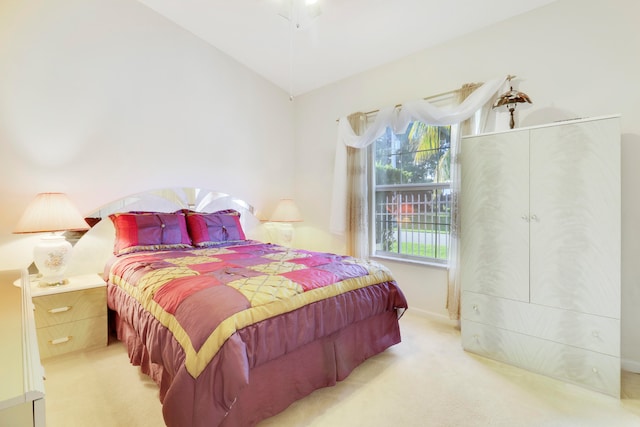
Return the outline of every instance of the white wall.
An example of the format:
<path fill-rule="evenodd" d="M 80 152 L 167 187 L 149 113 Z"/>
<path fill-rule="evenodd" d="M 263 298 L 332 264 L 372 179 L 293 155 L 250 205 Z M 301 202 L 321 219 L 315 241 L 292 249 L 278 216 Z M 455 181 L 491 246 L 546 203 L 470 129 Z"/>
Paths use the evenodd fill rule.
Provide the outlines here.
<path fill-rule="evenodd" d="M 606 2 L 586 2 L 579 0 L 560 0 L 555 3 L 466 36 L 296 98 L 296 196 L 306 220 L 298 229 L 297 245 L 340 252 L 344 250 L 344 241 L 328 233 L 328 224 L 337 118 L 356 111 L 366 111 L 454 89 L 466 82 L 484 81 L 509 74 L 518 75 L 517 86 L 532 98 L 533 105 L 516 114 L 520 126 L 541 124 L 563 119 L 622 113 L 622 295 L 622 355 L 626 369 L 640 370 L 640 309 L 640 195 L 636 189 L 640 176 L 640 85 L 638 81 L 640 74 L 640 32 L 636 22 L 640 12 L 640 3 L 635 0 L 613 0 Z M 444 317 L 446 296 L 445 270 L 398 263 L 387 263 L 395 273 L 413 309 Z"/>
<path fill-rule="evenodd" d="M 345 241 L 328 233 L 328 226 L 337 118 L 355 111 L 365 111 L 457 88 L 464 82 L 484 81 L 511 73 L 519 76 L 519 87 L 533 98 L 534 105 L 518 114 L 519 125 L 534 125 L 560 119 L 622 113 L 623 311 L 622 352 L 628 366 L 640 368 L 640 336 L 634 329 L 640 322 L 640 262 L 640 196 L 634 189 L 640 178 L 640 106 L 638 77 L 640 73 L 640 33 L 635 24 L 640 8 L 636 0 L 611 0 L 606 2 L 562 1 L 297 98 L 291 104 L 286 94 L 212 47 L 137 2 L 129 0 L 1 0 L 0 13 L 0 269 L 23 267 L 31 261 L 32 239 L 9 234 L 25 206 L 38 191 L 66 191 L 85 214 L 107 202 L 135 192 L 170 186 L 199 186 L 235 194 L 269 213 L 278 197 L 295 195 L 306 221 L 297 226 L 296 246 L 343 253 Z M 446 270 L 401 263 L 388 263 L 407 295 L 412 309 L 445 318 Z"/>
<path fill-rule="evenodd" d="M 0 269 L 24 267 L 30 263 L 33 238 L 10 234 L 27 203 L 40 191 L 61 191 L 67 193 L 85 215 L 108 202 L 133 193 L 162 187 L 195 186 L 230 193 L 251 203 L 257 208 L 270 211 L 279 197 L 290 196 L 293 190 L 293 171 L 289 166 L 293 160 L 293 106 L 284 92 L 211 46 L 136 1 L 126 0 L 1 0 L 0 8 Z"/>

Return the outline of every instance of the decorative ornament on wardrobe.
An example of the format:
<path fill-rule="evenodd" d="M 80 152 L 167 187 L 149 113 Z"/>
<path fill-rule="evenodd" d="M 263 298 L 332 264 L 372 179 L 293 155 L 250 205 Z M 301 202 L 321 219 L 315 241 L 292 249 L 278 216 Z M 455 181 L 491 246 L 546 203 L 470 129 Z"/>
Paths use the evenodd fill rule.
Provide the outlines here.
<path fill-rule="evenodd" d="M 493 109 L 502 106 L 506 106 L 510 114 L 510 129 L 515 128 L 514 112 L 518 103 L 527 103 L 531 104 L 532 102 L 527 94 L 513 89 L 513 86 L 510 84 L 510 90 L 500 95 L 493 105 Z M 506 79 L 511 82 L 516 76 L 509 75 Z"/>

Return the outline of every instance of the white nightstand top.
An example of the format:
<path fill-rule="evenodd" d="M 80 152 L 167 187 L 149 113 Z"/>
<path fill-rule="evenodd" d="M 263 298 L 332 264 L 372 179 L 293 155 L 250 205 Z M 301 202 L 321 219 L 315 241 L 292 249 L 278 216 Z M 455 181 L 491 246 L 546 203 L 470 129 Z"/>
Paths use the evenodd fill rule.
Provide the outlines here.
<path fill-rule="evenodd" d="M 88 274 L 82 275 L 68 277 L 69 283 L 62 285 L 50 286 L 42 287 L 38 285 L 37 278 L 31 278 L 31 296 L 34 297 L 81 290 L 106 286 L 106 284 L 99 274 Z"/>

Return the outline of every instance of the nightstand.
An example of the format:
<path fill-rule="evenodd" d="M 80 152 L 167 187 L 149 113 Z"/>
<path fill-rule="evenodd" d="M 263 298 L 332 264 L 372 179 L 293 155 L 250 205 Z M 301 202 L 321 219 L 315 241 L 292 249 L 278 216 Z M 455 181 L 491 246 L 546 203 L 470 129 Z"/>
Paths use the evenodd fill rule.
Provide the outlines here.
<path fill-rule="evenodd" d="M 35 319 L 40 355 L 42 359 L 67 353 L 107 345 L 108 333 L 106 290 L 106 284 L 98 274 L 91 274 L 69 277 L 69 284 L 47 287 L 41 287 L 33 280 L 31 284 L 31 290 L 32 300 L 35 307 Z"/>

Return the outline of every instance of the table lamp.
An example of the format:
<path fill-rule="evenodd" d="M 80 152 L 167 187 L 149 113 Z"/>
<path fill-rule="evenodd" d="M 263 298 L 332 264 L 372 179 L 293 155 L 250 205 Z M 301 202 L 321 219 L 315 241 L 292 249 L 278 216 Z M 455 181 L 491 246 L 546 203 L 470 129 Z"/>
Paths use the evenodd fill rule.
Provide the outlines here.
<path fill-rule="evenodd" d="M 279 223 L 279 243 L 285 246 L 290 246 L 293 240 L 294 231 L 291 222 L 300 222 L 303 220 L 300 212 L 295 202 L 291 199 L 281 199 L 275 209 L 268 222 L 274 222 Z"/>
<path fill-rule="evenodd" d="M 86 230 L 90 227 L 65 194 L 61 193 L 39 193 L 27 207 L 13 232 L 17 234 L 34 233 L 49 233 L 44 235 L 34 249 L 34 262 L 40 273 L 39 284 L 43 286 L 60 285 L 66 283 L 64 275 L 72 251 L 72 247 L 62 234 L 56 234 L 57 232 Z"/>

